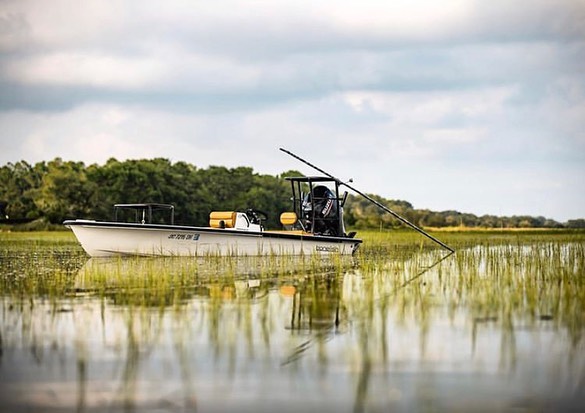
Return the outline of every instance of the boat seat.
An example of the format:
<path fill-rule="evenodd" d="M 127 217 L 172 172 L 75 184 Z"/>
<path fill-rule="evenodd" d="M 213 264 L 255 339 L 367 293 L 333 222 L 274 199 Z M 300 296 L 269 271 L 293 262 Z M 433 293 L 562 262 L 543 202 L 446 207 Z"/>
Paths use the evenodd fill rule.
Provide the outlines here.
<path fill-rule="evenodd" d="M 210 213 L 209 226 L 213 228 L 235 228 L 237 213 L 234 211 L 213 211 Z"/>
<path fill-rule="evenodd" d="M 280 221 L 282 225 L 286 227 L 288 226 L 292 226 L 296 223 L 298 219 L 296 213 L 294 212 L 283 212 L 280 216 Z"/>

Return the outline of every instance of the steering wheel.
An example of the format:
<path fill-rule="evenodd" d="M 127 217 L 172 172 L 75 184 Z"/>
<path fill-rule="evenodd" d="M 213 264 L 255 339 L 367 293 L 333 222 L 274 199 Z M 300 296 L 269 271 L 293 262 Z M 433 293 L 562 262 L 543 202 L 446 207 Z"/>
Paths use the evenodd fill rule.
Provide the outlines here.
<path fill-rule="evenodd" d="M 250 208 L 246 210 L 246 214 L 250 220 L 251 224 L 262 224 L 262 222 L 267 220 L 268 216 L 266 212 L 259 210 Z"/>

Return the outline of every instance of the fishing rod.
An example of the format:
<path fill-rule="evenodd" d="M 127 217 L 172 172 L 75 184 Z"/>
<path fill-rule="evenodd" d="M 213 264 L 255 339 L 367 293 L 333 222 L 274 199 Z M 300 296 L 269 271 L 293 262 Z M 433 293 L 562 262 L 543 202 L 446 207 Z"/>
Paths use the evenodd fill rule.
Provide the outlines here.
<path fill-rule="evenodd" d="M 456 251 L 444 243 L 398 214 L 379 202 L 339 179 L 293 153 L 283 148 L 278 148 L 283 152 L 293 157 L 311 167 L 321 173 L 336 181 L 341 185 L 343 185 L 354 192 L 360 195 L 380 208 L 389 213 L 397 219 L 423 235 L 427 237 L 453 253 Z"/>

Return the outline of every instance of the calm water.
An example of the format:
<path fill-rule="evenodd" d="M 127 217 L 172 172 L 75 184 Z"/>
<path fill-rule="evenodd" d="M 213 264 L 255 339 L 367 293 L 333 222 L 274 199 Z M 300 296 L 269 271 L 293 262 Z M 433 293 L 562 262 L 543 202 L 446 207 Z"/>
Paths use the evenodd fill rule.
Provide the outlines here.
<path fill-rule="evenodd" d="M 486 245 L 464 248 L 444 259 L 443 251 L 408 252 L 402 257 L 362 255 L 350 260 L 280 259 L 88 259 L 75 244 L 61 241 L 30 242 L 3 239 L 0 243 L 0 269 L 2 292 L 0 299 L 0 412 L 102 412 L 328 411 L 347 412 L 428 411 L 434 412 L 475 411 L 531 412 L 536 411 L 585 411 L 585 321 L 584 244 L 580 242 Z"/>

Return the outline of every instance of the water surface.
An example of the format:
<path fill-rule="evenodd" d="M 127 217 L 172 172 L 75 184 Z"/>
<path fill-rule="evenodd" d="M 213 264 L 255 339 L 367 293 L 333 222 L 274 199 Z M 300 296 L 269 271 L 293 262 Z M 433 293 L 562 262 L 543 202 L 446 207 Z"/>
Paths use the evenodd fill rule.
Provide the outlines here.
<path fill-rule="evenodd" d="M 0 411 L 95 412 L 335 411 L 340 412 L 420 411 L 582 411 L 585 407 L 585 333 L 584 242 L 554 240 L 492 245 L 481 241 L 445 258 L 444 250 L 415 248 L 393 256 L 365 251 L 353 259 L 279 258 L 194 258 L 88 259 L 74 242 L 62 239 L 22 240 L 5 236 L 0 239 L 0 269 L 2 293 L 0 297 Z"/>

